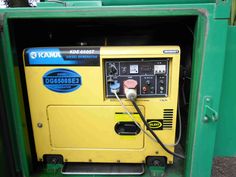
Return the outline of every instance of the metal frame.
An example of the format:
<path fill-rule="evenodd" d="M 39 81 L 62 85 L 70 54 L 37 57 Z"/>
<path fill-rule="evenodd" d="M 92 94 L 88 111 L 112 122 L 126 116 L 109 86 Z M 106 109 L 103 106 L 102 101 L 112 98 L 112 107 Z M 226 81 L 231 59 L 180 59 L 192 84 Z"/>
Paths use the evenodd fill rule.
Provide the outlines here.
<path fill-rule="evenodd" d="M 225 52 L 228 20 L 224 18 L 227 16 L 230 1 L 227 1 L 227 6 L 219 8 L 222 10 L 217 10 L 218 6 L 214 3 L 174 4 L 147 5 L 92 7 L 94 8 L 84 7 L 32 8 L 12 9 L 5 9 L 0 12 L 3 28 L 2 29 L 0 39 L 0 48 L 3 52 L 1 56 L 0 73 L 0 77 L 3 88 L 4 96 L 4 101 L 6 105 L 7 117 L 9 121 L 7 126 L 10 131 L 10 138 L 14 146 L 14 153 L 16 170 L 21 171 L 23 176 L 30 176 L 30 159 L 28 158 L 29 150 L 27 139 L 22 122 L 24 116 L 20 107 L 20 94 L 17 87 L 14 68 L 14 48 L 12 48 L 8 23 L 8 19 L 31 18 L 81 18 L 92 17 L 96 18 L 103 17 L 136 17 L 143 16 L 147 17 L 152 16 L 187 16 L 191 15 L 198 16 L 194 38 L 194 45 L 192 79 L 189 118 L 187 145 L 187 152 L 186 156 L 184 176 L 189 177 L 207 177 L 211 175 L 212 160 L 214 156 L 214 149 L 217 125 L 217 121 L 213 121 L 207 122 L 203 121 L 204 116 L 205 97 L 211 97 L 211 107 L 218 113 L 219 109 Z M 171 176 L 183 176 L 174 172 Z"/>

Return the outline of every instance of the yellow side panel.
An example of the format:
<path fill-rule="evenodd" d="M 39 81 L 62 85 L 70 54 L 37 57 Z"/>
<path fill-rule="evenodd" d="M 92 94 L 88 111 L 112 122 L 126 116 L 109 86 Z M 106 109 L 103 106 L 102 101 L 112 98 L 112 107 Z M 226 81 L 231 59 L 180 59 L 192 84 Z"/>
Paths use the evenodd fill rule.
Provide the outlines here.
<path fill-rule="evenodd" d="M 51 145 L 54 148 L 66 148 L 81 149 L 85 148 L 92 149 L 139 149 L 143 148 L 144 144 L 143 133 L 141 132 L 137 135 L 129 135 L 121 136 L 116 133 L 114 129 L 115 125 L 119 122 L 115 116 L 116 111 L 118 113 L 123 112 L 123 108 L 120 106 L 49 106 L 47 109 L 48 115 L 50 135 Z M 130 118 L 126 116 L 122 121 L 130 121 Z M 140 119 L 137 119 L 138 123 L 143 126 Z M 133 107 L 129 107 L 130 110 L 133 111 Z"/>

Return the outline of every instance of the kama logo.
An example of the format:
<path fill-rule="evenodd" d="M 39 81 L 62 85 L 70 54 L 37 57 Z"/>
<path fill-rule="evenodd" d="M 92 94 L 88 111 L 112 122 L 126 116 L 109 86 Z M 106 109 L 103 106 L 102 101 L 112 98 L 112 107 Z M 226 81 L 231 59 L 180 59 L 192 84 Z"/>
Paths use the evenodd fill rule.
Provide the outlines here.
<path fill-rule="evenodd" d="M 153 130 L 161 130 L 163 126 L 163 122 L 162 124 L 163 120 L 151 119 L 153 120 L 147 120 L 149 127 Z"/>
<path fill-rule="evenodd" d="M 37 57 L 37 53 L 35 52 L 31 52 L 30 55 L 31 58 L 34 59 Z"/>
<path fill-rule="evenodd" d="M 41 58 L 60 58 L 61 56 L 60 52 L 32 52 L 31 51 L 30 56 L 32 59 Z"/>

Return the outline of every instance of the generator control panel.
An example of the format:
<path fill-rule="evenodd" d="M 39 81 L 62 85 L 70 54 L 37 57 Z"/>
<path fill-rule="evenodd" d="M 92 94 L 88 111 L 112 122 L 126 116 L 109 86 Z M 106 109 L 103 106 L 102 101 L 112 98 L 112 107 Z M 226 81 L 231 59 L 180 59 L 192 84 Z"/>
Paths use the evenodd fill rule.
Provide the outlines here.
<path fill-rule="evenodd" d="M 168 97 L 168 90 L 169 68 L 169 58 L 140 58 L 132 59 L 126 58 L 128 59 L 121 59 L 105 60 L 105 77 L 106 97 L 110 98 L 115 96 L 111 92 L 109 88 L 109 84 L 111 84 L 117 81 L 122 84 L 125 80 L 132 79 L 137 81 L 138 85 L 137 91 L 138 97 Z M 125 97 L 124 90 L 122 88 L 119 92 L 120 97 Z"/>

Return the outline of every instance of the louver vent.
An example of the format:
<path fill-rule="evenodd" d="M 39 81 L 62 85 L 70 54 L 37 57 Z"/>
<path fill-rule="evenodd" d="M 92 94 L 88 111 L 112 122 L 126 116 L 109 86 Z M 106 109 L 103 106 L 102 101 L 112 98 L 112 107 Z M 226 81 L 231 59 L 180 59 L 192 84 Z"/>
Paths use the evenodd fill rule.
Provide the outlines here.
<path fill-rule="evenodd" d="M 163 129 L 170 129 L 171 130 L 172 129 L 173 121 L 173 109 L 164 109 L 163 114 Z"/>

